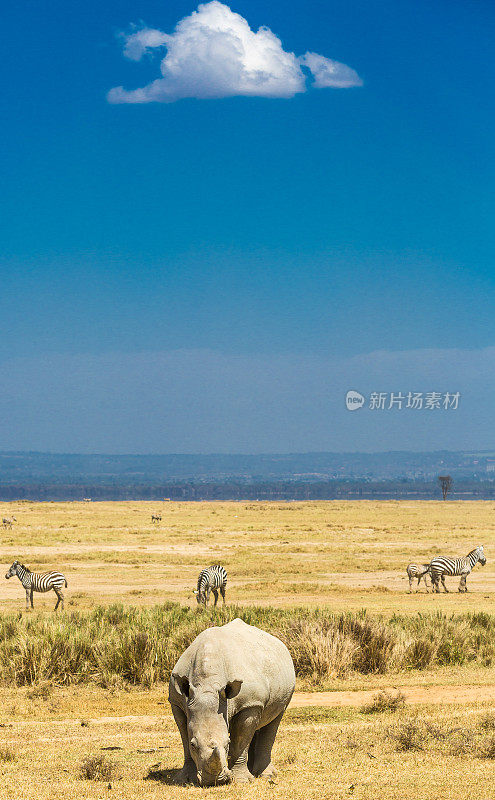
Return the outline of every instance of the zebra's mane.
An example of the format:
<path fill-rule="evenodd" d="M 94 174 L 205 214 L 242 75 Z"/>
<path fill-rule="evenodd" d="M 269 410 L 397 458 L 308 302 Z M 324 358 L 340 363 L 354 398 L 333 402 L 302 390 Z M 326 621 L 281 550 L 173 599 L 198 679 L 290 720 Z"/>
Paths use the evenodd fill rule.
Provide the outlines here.
<path fill-rule="evenodd" d="M 31 570 L 25 565 L 21 563 L 20 565 L 26 572 L 31 573 Z"/>

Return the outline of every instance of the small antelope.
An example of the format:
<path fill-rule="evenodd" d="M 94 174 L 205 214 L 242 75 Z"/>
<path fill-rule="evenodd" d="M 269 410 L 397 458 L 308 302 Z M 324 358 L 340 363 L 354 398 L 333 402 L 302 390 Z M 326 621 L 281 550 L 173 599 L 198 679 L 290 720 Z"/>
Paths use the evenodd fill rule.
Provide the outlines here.
<path fill-rule="evenodd" d="M 13 516 L 11 517 L 3 517 L 2 520 L 2 524 L 4 528 L 12 528 L 13 522 L 17 521 L 15 517 Z"/>

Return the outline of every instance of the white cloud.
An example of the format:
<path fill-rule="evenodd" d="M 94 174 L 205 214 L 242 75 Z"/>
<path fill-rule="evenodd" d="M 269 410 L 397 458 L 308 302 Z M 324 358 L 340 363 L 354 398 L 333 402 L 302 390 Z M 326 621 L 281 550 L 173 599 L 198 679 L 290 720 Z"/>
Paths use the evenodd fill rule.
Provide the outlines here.
<path fill-rule="evenodd" d="M 156 29 L 142 28 L 134 33 L 123 37 L 125 40 L 124 55 L 131 60 L 139 61 L 145 53 L 149 52 L 151 49 L 165 45 L 171 37 Z"/>
<path fill-rule="evenodd" d="M 307 52 L 300 60 L 305 66 L 309 68 L 314 77 L 313 87 L 317 88 L 347 88 L 362 85 L 362 81 L 356 72 L 351 68 L 346 65 L 315 53 Z"/>
<path fill-rule="evenodd" d="M 179 21 L 173 34 L 166 34 L 156 29 L 144 28 L 125 36 L 124 56 L 136 61 L 154 48 L 166 47 L 167 52 L 160 65 L 161 77 L 142 88 L 130 91 L 120 87 L 111 88 L 107 99 L 112 103 L 172 102 L 185 97 L 216 98 L 239 95 L 278 98 L 287 98 L 306 91 L 306 76 L 301 66 L 306 67 L 314 74 L 314 88 L 361 86 L 362 82 L 356 72 L 347 66 L 314 53 L 306 53 L 302 58 L 283 49 L 281 41 L 265 26 L 254 32 L 244 18 L 217 0 L 199 5 L 197 11 Z"/>

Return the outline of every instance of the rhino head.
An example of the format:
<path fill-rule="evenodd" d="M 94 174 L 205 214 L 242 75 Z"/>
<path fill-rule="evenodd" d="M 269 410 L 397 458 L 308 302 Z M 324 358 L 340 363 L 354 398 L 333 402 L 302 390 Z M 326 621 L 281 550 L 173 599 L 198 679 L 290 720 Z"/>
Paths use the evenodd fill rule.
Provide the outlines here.
<path fill-rule="evenodd" d="M 220 689 L 208 685 L 194 686 L 186 677 L 172 676 L 176 689 L 183 695 L 186 701 L 187 728 L 190 754 L 196 766 L 198 781 L 202 787 L 227 783 L 233 778 L 228 765 L 228 758 L 230 741 L 227 717 L 227 700 L 236 696 L 240 691 L 242 680 L 236 680 L 229 682 Z"/>

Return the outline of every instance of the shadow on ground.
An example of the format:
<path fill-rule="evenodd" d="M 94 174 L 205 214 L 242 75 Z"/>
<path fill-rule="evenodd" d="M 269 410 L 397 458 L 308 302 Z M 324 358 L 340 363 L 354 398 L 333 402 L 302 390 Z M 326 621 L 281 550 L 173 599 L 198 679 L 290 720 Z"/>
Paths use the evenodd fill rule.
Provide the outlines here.
<path fill-rule="evenodd" d="M 152 780 L 163 784 L 170 785 L 177 785 L 178 781 L 178 777 L 180 770 L 176 769 L 155 769 L 151 768 L 147 774 L 144 779 L 147 780 Z"/>

